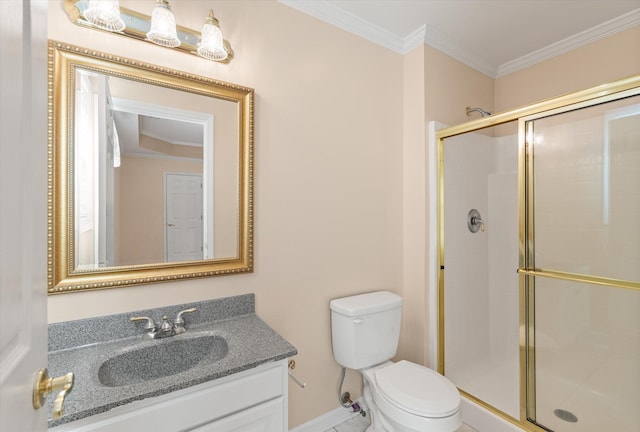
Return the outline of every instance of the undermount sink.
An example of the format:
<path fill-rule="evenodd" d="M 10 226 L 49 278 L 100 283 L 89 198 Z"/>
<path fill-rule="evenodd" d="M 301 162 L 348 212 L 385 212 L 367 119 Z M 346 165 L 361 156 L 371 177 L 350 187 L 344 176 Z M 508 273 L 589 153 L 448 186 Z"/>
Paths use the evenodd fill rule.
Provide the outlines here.
<path fill-rule="evenodd" d="M 133 384 L 157 379 L 177 374 L 189 370 L 205 359 L 210 362 L 218 361 L 226 356 L 228 352 L 228 345 L 224 337 L 210 335 L 185 338 L 175 337 L 158 340 L 152 345 L 137 348 L 133 348 L 108 359 L 101 364 L 98 371 L 98 379 L 103 386 L 116 387 Z"/>

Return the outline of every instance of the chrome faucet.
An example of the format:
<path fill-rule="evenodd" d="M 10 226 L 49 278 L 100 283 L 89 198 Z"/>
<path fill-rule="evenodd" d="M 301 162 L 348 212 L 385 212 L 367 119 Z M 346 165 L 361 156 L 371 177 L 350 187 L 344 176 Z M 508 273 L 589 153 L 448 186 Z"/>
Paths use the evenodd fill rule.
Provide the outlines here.
<path fill-rule="evenodd" d="M 185 326 L 185 322 L 182 316 L 185 313 L 191 313 L 197 311 L 196 307 L 188 309 L 182 311 L 178 313 L 175 320 L 174 321 L 173 326 L 174 334 L 180 334 L 185 332 L 186 331 Z"/>
<path fill-rule="evenodd" d="M 152 339 L 156 339 L 168 337 L 183 333 L 186 331 L 184 324 L 185 324 L 182 314 L 198 311 L 196 308 L 191 308 L 179 312 L 176 317 L 174 324 L 170 322 L 167 315 L 163 315 L 161 324 L 159 327 L 152 318 L 146 316 L 134 317 L 129 318 L 131 322 L 146 320 L 146 323 L 144 327 L 145 333 L 145 338 Z"/>

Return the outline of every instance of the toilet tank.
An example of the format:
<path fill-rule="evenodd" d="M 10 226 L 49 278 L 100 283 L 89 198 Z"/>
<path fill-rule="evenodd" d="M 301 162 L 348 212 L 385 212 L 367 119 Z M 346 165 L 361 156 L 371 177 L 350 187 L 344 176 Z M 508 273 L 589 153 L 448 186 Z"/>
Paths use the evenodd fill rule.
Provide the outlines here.
<path fill-rule="evenodd" d="M 335 360 L 342 366 L 353 369 L 364 369 L 389 360 L 395 355 L 398 345 L 401 321 L 402 297 L 387 291 L 380 291 L 337 299 L 330 301 L 333 352 Z"/>

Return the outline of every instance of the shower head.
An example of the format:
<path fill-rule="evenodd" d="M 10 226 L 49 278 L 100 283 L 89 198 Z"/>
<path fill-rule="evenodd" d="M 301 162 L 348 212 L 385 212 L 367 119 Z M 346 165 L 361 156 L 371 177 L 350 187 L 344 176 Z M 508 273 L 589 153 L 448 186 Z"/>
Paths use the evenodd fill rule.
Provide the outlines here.
<path fill-rule="evenodd" d="M 467 116 L 470 116 L 472 112 L 478 112 L 480 113 L 482 117 L 490 116 L 492 114 L 491 113 L 478 107 L 470 108 L 471 107 L 466 107 L 466 112 Z"/>

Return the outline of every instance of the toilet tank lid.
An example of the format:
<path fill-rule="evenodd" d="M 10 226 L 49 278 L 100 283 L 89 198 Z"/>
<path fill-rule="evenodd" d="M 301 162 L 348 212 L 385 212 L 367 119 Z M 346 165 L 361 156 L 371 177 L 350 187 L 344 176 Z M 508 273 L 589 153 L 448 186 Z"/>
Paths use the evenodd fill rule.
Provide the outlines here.
<path fill-rule="evenodd" d="M 387 310 L 395 308 L 401 307 L 402 303 L 402 298 L 394 293 L 387 291 L 379 291 L 331 300 L 330 305 L 330 309 L 337 313 L 348 316 L 358 316 Z"/>

